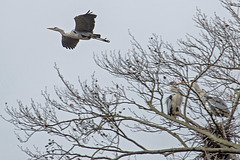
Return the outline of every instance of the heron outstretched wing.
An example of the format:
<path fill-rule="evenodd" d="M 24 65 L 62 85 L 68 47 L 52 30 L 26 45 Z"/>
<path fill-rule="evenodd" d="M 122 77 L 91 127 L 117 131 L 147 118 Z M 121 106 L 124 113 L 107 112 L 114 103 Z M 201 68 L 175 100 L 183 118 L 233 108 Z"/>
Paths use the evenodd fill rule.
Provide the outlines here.
<path fill-rule="evenodd" d="M 68 49 L 74 49 L 79 41 L 79 39 L 74 39 L 69 37 L 63 36 L 62 37 L 62 46 Z"/>
<path fill-rule="evenodd" d="M 75 30 L 79 32 L 91 32 L 92 34 L 95 24 L 95 20 L 93 20 L 97 17 L 94 13 L 93 15 L 91 11 L 90 13 L 90 9 L 86 14 L 82 15 L 76 16 L 74 19 L 76 23 Z"/>

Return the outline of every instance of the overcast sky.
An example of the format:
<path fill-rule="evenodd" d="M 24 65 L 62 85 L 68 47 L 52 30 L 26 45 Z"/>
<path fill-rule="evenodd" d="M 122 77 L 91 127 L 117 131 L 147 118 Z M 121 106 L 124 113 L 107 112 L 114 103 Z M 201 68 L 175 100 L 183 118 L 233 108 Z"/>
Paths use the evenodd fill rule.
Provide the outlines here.
<path fill-rule="evenodd" d="M 90 0 L 86 1 L 76 0 L 65 1 L 53 0 L 14 0 L 16 1 L 2 0 L 0 7 L 1 30 L 0 43 L 0 114 L 4 115 L 5 101 L 10 106 L 17 107 L 17 100 L 22 100 L 24 104 L 29 105 L 31 98 L 39 102 L 44 102 L 40 92 L 46 88 L 53 94 L 53 85 L 62 86 L 62 85 L 53 67 L 56 62 L 65 78 L 74 83 L 78 81 L 78 76 L 83 80 L 89 79 L 93 72 L 104 82 L 108 81 L 107 73 L 96 66 L 93 59 L 93 54 L 99 54 L 103 51 L 120 50 L 123 55 L 131 48 L 128 30 L 145 47 L 152 33 L 162 36 L 163 40 L 174 43 L 180 38 L 184 38 L 185 34 L 189 33 L 197 35 L 199 31 L 196 27 L 192 19 L 197 7 L 208 15 L 212 16 L 215 12 L 225 18 L 226 11 L 221 6 L 218 0 L 159 0 L 123 0 L 119 1 L 109 0 Z M 77 15 L 86 13 L 89 9 L 97 14 L 96 23 L 94 32 L 101 34 L 103 38 L 107 38 L 112 42 L 106 43 L 96 40 L 84 41 L 80 41 L 77 47 L 73 50 L 67 50 L 61 46 L 61 37 L 59 33 L 48 30 L 45 28 L 58 26 L 68 32 L 74 28 L 74 22 L 73 18 Z M 0 126 L 1 130 L 0 135 L 0 159 L 7 160 L 17 160 L 27 159 L 27 157 L 16 145 L 27 145 L 19 143 L 14 133 L 14 127 L 10 124 L 0 119 Z M 37 136 L 30 141 L 29 145 L 35 144 L 37 140 Z"/>

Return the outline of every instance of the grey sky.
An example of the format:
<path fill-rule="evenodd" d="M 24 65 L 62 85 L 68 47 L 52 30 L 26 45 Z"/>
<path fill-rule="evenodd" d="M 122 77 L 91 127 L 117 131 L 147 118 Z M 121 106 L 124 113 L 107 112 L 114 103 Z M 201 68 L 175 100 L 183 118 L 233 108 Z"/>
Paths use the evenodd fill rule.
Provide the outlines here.
<path fill-rule="evenodd" d="M 5 101 L 10 106 L 18 107 L 16 100 L 22 100 L 24 104 L 28 105 L 32 97 L 35 101 L 44 102 L 40 92 L 47 86 L 50 93 L 53 93 L 53 85 L 62 86 L 62 85 L 53 67 L 56 62 L 62 73 L 69 81 L 76 83 L 79 75 L 82 80 L 89 79 L 93 72 L 96 71 L 96 75 L 104 82 L 108 80 L 106 72 L 98 68 L 93 60 L 93 53 L 101 55 L 101 51 L 121 50 L 122 55 L 126 53 L 128 49 L 131 49 L 130 40 L 128 33 L 128 28 L 138 41 L 145 47 L 152 33 L 162 36 L 162 39 L 170 42 L 175 43 L 177 38 L 183 38 L 186 33 L 196 34 L 200 31 L 196 28 L 192 19 L 197 7 L 210 16 L 216 11 L 218 15 L 225 16 L 226 11 L 221 6 L 218 0 L 173 0 L 169 1 L 163 0 L 150 0 L 146 1 L 132 0 L 123 0 L 119 1 L 107 0 L 102 1 L 96 0 L 88 1 L 74 0 L 70 1 L 48 0 L 43 0 L 39 1 L 33 0 L 10 1 L 4 0 L 0 6 L 1 31 L 0 42 L 0 72 L 1 76 L 0 83 L 0 114 L 7 115 L 4 113 Z M 68 32 L 74 28 L 74 22 L 73 18 L 77 15 L 86 13 L 89 9 L 99 16 L 96 18 L 95 33 L 100 33 L 103 38 L 107 38 L 111 41 L 110 44 L 95 40 L 85 41 L 80 41 L 77 47 L 73 50 L 67 50 L 61 46 L 61 38 L 60 34 L 46 29 L 48 27 L 59 27 Z M 26 159 L 27 157 L 16 145 L 23 145 L 19 143 L 14 134 L 14 129 L 12 125 L 0 119 L 1 132 L 0 141 L 0 147 L 1 159 L 9 160 Z M 30 141 L 31 146 L 36 142 L 37 136 Z"/>

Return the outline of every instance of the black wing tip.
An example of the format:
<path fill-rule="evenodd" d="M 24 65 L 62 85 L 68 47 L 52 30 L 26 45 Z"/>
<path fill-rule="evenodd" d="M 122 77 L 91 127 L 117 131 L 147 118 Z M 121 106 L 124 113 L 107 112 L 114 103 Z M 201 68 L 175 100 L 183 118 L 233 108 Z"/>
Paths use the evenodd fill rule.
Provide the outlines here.
<path fill-rule="evenodd" d="M 69 49 L 71 50 L 75 48 L 77 46 L 74 46 L 62 45 L 64 48 Z"/>
<path fill-rule="evenodd" d="M 76 46 L 77 45 L 69 44 L 62 44 L 63 47 L 67 49 L 73 50 Z"/>
<path fill-rule="evenodd" d="M 90 10 L 87 10 L 89 11 L 85 14 L 91 14 L 94 13 Z"/>
<path fill-rule="evenodd" d="M 90 10 L 88 10 L 88 12 L 84 15 L 91 15 L 95 17 L 98 15 L 92 14 L 94 13 Z"/>
<path fill-rule="evenodd" d="M 67 45 L 62 45 L 63 47 L 67 49 L 72 50 L 75 48 L 76 48 L 77 45 L 71 45 L 73 44 L 69 45 L 71 44 Z"/>
<path fill-rule="evenodd" d="M 96 19 L 97 15 L 93 14 L 93 12 L 89 10 L 88 11 L 88 12 L 84 14 L 79 15 L 73 18 L 75 19 L 81 16 L 87 16 L 85 15 L 89 16 L 93 16 L 94 19 L 95 17 Z"/>
<path fill-rule="evenodd" d="M 65 46 L 66 49 L 72 50 L 76 47 L 69 47 Z"/>

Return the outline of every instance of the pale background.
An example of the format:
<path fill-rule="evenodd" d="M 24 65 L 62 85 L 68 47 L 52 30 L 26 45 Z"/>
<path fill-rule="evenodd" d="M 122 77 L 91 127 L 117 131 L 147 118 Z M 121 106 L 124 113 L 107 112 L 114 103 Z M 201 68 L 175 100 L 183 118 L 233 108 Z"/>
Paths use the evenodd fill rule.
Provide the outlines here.
<path fill-rule="evenodd" d="M 124 55 L 131 47 L 128 29 L 142 45 L 146 48 L 148 40 L 153 32 L 161 36 L 163 40 L 176 44 L 176 39 L 183 38 L 188 33 L 197 35 L 199 31 L 196 27 L 192 19 L 197 7 L 210 16 L 213 16 L 215 11 L 219 15 L 223 17 L 228 17 L 228 16 L 218 0 L 168 0 L 150 0 L 146 1 L 134 0 L 123 0 L 119 1 L 107 0 L 90 0 L 86 1 L 78 0 L 63 1 L 55 0 L 14 0 L 16 1 L 2 0 L 0 7 L 1 30 L 0 43 L 0 114 L 6 116 L 4 109 L 6 101 L 9 106 L 17 107 L 17 100 L 22 100 L 24 104 L 28 105 L 32 98 L 37 101 L 43 103 L 43 99 L 40 92 L 47 87 L 50 93 L 53 93 L 53 87 L 62 85 L 53 67 L 56 62 L 65 78 L 74 83 L 78 81 L 78 76 L 83 80 L 88 80 L 94 71 L 100 79 L 100 84 L 108 83 L 109 80 L 106 72 L 97 67 L 93 59 L 93 54 L 101 54 L 101 52 L 108 52 L 112 50 L 119 51 Z M 89 9 L 99 16 L 96 19 L 95 33 L 101 33 L 103 38 L 107 37 L 111 41 L 109 44 L 97 40 L 81 41 L 74 50 L 68 50 L 62 47 L 60 42 L 61 38 L 60 34 L 46 29 L 48 27 L 59 27 L 68 32 L 74 28 L 74 22 L 73 18 L 77 15 L 86 13 Z M 14 127 L 0 118 L 0 159 L 7 160 L 22 160 L 28 158 L 16 145 L 31 146 L 35 144 L 40 147 L 47 143 L 36 136 L 26 144 L 21 144 L 14 135 Z M 171 141 L 166 140 L 170 145 Z M 162 145 L 166 145 L 165 141 Z"/>

